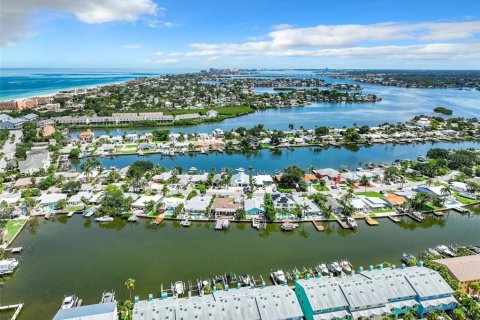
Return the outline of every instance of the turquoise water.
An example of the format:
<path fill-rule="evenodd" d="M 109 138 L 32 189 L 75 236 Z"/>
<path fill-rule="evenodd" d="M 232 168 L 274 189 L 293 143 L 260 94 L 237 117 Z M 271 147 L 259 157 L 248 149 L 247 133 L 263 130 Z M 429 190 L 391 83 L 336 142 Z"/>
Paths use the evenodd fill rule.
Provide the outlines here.
<path fill-rule="evenodd" d="M 248 168 L 251 164 L 256 172 L 264 172 L 272 174 L 291 165 L 297 165 L 306 169 L 311 166 L 339 168 L 344 165 L 352 170 L 358 167 L 360 162 L 365 163 L 390 163 L 398 159 L 409 159 L 414 160 L 420 155 L 424 156 L 430 148 L 434 147 L 455 149 L 468 148 L 480 148 L 480 142 L 466 141 L 464 142 L 453 142 L 431 143 L 401 145 L 387 144 L 364 147 L 353 146 L 338 148 L 321 148 L 305 147 L 290 149 L 283 149 L 272 151 L 264 149 L 258 151 L 226 153 L 194 154 L 177 155 L 173 158 L 169 157 L 164 157 L 158 154 L 141 156 L 135 155 L 120 156 L 108 158 L 98 158 L 104 166 L 108 168 L 112 166 L 119 168 L 125 167 L 137 160 L 148 160 L 168 168 L 180 166 L 187 170 L 191 167 L 195 167 L 200 170 L 210 171 L 213 166 L 218 171 L 222 168 Z"/>

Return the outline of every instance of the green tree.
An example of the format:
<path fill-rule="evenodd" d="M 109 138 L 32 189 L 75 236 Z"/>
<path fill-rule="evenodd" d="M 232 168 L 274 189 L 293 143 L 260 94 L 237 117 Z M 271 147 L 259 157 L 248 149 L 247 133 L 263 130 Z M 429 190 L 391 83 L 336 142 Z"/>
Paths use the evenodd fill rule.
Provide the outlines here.
<path fill-rule="evenodd" d="M 80 191 L 81 187 L 81 182 L 79 181 L 69 181 L 65 183 L 62 188 L 62 192 L 66 193 L 70 196 L 71 196 L 78 193 Z"/>
<path fill-rule="evenodd" d="M 69 154 L 69 158 L 77 158 L 79 157 L 81 152 L 79 148 L 78 147 L 76 148 L 71 149 L 70 153 Z"/>
<path fill-rule="evenodd" d="M 114 185 L 110 185 L 105 188 L 105 194 L 100 204 L 98 211 L 97 211 L 99 215 L 108 215 L 112 216 L 117 215 L 121 215 L 131 209 L 131 198 L 126 198 L 124 197 L 122 189 Z"/>
<path fill-rule="evenodd" d="M 132 290 L 134 290 L 135 289 L 136 281 L 134 278 L 129 278 L 125 281 L 124 285 L 127 290 L 129 290 L 130 301 L 132 299 L 131 296 Z"/>

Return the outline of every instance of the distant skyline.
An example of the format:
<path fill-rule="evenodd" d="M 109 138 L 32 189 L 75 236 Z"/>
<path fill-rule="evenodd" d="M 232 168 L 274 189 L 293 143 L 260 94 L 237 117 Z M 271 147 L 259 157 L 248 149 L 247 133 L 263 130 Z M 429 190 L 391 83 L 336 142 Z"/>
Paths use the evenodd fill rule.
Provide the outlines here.
<path fill-rule="evenodd" d="M 306 1 L 206 1 L 108 0 L 1 0 L 0 25 L 0 67 L 53 68 L 119 68 L 164 71 L 210 68 L 314 68 L 401 69 L 480 69 L 480 2 L 468 0 L 426 0 Z"/>

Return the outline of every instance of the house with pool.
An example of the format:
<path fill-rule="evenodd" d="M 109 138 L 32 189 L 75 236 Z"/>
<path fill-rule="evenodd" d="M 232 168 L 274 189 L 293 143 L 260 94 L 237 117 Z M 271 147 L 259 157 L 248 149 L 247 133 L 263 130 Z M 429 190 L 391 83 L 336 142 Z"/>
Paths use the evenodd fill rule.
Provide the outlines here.
<path fill-rule="evenodd" d="M 453 310 L 456 306 L 457 302 L 453 295 L 453 290 L 436 271 L 422 267 L 420 263 L 419 267 L 383 268 L 375 269 L 371 267 L 367 272 L 360 269 L 359 273 L 343 277 L 323 277 L 297 280 L 295 286 L 295 292 L 306 319 L 323 319 L 327 320 L 336 319 L 367 319 L 374 318 L 379 319 L 391 315 L 397 318 L 410 311 L 415 312 L 419 318 L 424 318 L 426 314 L 437 310 L 442 311 Z"/>
<path fill-rule="evenodd" d="M 248 198 L 244 200 L 244 209 L 247 217 L 263 216 L 265 212 L 263 208 L 264 204 L 264 198 L 262 197 L 251 197 L 253 198 Z"/>

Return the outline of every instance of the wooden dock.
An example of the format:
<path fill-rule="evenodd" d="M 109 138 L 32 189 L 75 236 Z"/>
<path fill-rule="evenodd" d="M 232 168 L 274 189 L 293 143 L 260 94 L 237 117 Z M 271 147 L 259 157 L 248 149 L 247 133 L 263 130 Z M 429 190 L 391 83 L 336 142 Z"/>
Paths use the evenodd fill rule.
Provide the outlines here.
<path fill-rule="evenodd" d="M 343 229 L 348 229 L 350 228 L 346 222 L 341 220 L 338 216 L 335 216 L 335 219 L 338 223 Z"/>
<path fill-rule="evenodd" d="M 368 216 L 366 218 L 366 223 L 371 226 L 374 226 L 379 225 L 378 221 L 377 221 L 374 219 Z"/>
<path fill-rule="evenodd" d="M 15 311 L 10 320 L 16 320 L 24 306 L 23 303 L 18 303 L 20 304 L 13 305 L 1 306 L 0 308 L 0 312 L 3 311 L 7 311 L 13 309 L 15 309 Z"/>
<path fill-rule="evenodd" d="M 68 217 L 72 217 L 75 212 L 73 211 L 72 211 L 68 213 L 67 216 Z"/>
<path fill-rule="evenodd" d="M 158 216 L 158 218 L 157 216 L 153 222 L 152 220 L 152 224 L 159 225 L 164 219 L 164 217 L 162 216 Z"/>
<path fill-rule="evenodd" d="M 392 216 L 389 215 L 388 217 L 392 222 L 397 223 L 401 221 L 399 218 Z"/>
<path fill-rule="evenodd" d="M 317 231 L 322 232 L 324 231 L 324 227 L 315 220 L 312 220 L 312 223 L 317 230 Z"/>
<path fill-rule="evenodd" d="M 440 217 L 444 216 L 444 213 L 441 211 L 433 211 L 433 215 Z"/>

